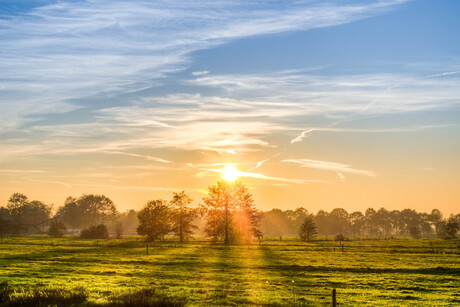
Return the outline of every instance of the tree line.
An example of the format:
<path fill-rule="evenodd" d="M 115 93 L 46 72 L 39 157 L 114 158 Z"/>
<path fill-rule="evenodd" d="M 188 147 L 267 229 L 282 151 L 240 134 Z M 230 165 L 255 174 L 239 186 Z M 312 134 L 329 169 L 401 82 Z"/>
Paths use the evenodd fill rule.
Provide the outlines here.
<path fill-rule="evenodd" d="M 359 211 L 349 213 L 344 208 L 336 208 L 329 212 L 320 209 L 316 214 L 309 213 L 305 208 L 298 208 L 294 210 L 287 210 L 273 209 L 263 214 L 262 229 L 265 235 L 274 236 L 288 235 L 289 236 L 297 235 L 300 228 L 307 217 L 316 227 L 317 233 L 327 237 L 328 236 L 344 235 L 353 237 L 360 236 L 393 236 L 397 235 L 417 237 L 435 235 L 441 238 L 454 238 L 459 229 L 460 221 L 460 214 L 455 215 L 445 218 L 440 210 L 434 209 L 429 213 L 422 213 L 412 209 L 394 210 L 390 211 L 382 207 L 378 210 L 371 208 L 367 209 L 364 213 Z"/>
<path fill-rule="evenodd" d="M 298 236 L 303 240 L 308 241 L 319 235 L 328 237 L 385 236 L 404 235 L 416 238 L 435 235 L 445 239 L 455 238 L 460 228 L 460 214 L 444 217 L 440 210 L 434 209 L 429 213 L 421 213 L 412 209 L 396 210 L 390 211 L 384 208 L 377 210 L 370 208 L 363 212 L 357 211 L 349 213 L 344 209 L 336 208 L 329 212 L 321 210 L 314 214 L 302 207 L 292 210 L 273 209 L 265 212 L 256 209 L 252 195 L 247 187 L 240 180 L 233 183 L 221 181 L 209 186 L 208 193 L 202 200 L 201 205 L 192 207 L 192 199 L 184 191 L 173 193 L 171 200 L 157 199 L 148 201 L 140 211 L 131 210 L 122 213 L 118 212 L 113 201 L 103 195 L 85 194 L 77 198 L 68 197 L 62 206 L 53 211 L 53 207 L 36 200 L 29 200 L 24 194 L 14 193 L 9 199 L 5 207 L 0 207 L 0 234 L 13 233 L 48 232 L 56 237 L 62 235 L 65 229 L 71 231 L 83 230 L 81 236 L 104 238 L 109 236 L 106 226 L 119 237 L 124 233 L 137 233 L 152 241 L 164 240 L 165 236 L 171 234 L 175 235 L 181 243 L 188 241 L 193 234 L 205 236 L 216 241 L 221 241 L 227 244 L 233 242 L 249 242 L 260 239 L 264 236 Z"/>

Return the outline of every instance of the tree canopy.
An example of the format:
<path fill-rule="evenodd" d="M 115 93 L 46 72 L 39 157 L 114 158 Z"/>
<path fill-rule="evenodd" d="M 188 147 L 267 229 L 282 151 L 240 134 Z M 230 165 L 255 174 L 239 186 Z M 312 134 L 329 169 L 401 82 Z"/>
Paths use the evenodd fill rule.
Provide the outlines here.
<path fill-rule="evenodd" d="M 247 242 L 259 237 L 261 233 L 259 228 L 260 224 L 261 215 L 255 207 L 252 195 L 249 191 L 248 187 L 240 181 L 229 183 L 224 181 L 220 181 L 215 185 L 209 186 L 209 195 L 203 198 L 204 203 L 203 207 L 207 214 L 207 222 L 205 230 L 207 236 L 217 240 L 222 240 L 226 244 L 237 241 Z"/>
<path fill-rule="evenodd" d="M 78 198 L 68 197 L 65 201 L 64 206 L 59 209 L 58 214 L 64 223 L 71 228 L 82 228 L 87 226 L 100 224 L 109 221 L 114 218 L 117 212 L 116 207 L 112 200 L 103 195 L 85 194 Z"/>

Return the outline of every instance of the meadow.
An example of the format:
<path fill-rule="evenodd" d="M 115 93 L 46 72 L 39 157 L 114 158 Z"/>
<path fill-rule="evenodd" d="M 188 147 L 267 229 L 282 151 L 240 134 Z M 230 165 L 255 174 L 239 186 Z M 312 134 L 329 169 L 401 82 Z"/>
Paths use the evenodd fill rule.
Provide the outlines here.
<path fill-rule="evenodd" d="M 225 246 L 203 241 L 194 241 L 181 245 L 172 241 L 149 243 L 148 254 L 146 243 L 141 237 L 104 240 L 82 240 L 76 237 L 53 239 L 43 235 L 5 238 L 0 245 L 0 281 L 8 291 L 0 289 L 0 302 L 8 306 L 27 305 L 26 297 L 46 296 L 59 291 L 81 298 L 74 301 L 75 305 L 102 305 L 125 306 L 137 296 L 156 295 L 165 306 L 242 305 L 277 306 L 331 306 L 331 289 L 337 289 L 337 305 L 400 306 L 404 305 L 425 306 L 429 305 L 448 306 L 460 304 L 460 241 L 399 239 L 359 240 L 341 242 L 322 240 L 306 243 L 288 237 L 281 240 L 266 238 L 259 244 Z"/>

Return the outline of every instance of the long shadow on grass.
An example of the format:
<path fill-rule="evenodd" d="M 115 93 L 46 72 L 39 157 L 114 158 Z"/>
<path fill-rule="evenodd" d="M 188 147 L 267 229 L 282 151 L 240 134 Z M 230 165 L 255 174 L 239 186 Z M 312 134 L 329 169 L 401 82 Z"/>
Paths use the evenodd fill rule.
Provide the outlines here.
<path fill-rule="evenodd" d="M 244 284 L 244 277 L 241 270 L 242 266 L 241 257 L 238 246 L 230 246 L 230 249 L 222 245 L 215 245 L 209 248 L 215 253 L 214 262 L 208 262 L 208 266 L 206 268 L 212 277 L 212 288 L 208 290 L 208 295 L 205 299 L 205 303 L 222 306 L 223 305 L 244 305 L 250 303 L 247 299 L 247 293 Z"/>
<path fill-rule="evenodd" d="M 282 255 L 278 254 L 273 251 L 274 246 L 268 246 L 262 245 L 261 248 L 264 260 L 266 265 L 254 268 L 265 272 L 273 277 L 272 291 L 275 291 L 280 301 L 279 303 L 294 306 L 315 306 L 319 304 L 316 296 L 320 295 L 322 300 L 326 298 L 321 294 L 305 293 L 305 285 L 298 283 L 306 278 L 303 271 L 299 269 L 299 265 L 286 265 L 284 261 L 288 259 L 281 259 Z M 312 281 L 308 281 L 308 288 L 313 288 L 324 287 L 324 284 L 317 285 Z M 301 278 L 299 278 L 298 274 L 301 274 Z"/>

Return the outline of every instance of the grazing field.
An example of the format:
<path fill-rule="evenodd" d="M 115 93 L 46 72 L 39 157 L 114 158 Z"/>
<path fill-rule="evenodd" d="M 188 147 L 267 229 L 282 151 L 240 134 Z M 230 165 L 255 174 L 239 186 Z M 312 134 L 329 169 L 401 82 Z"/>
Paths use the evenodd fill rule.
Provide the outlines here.
<path fill-rule="evenodd" d="M 223 246 L 204 242 L 193 242 L 182 245 L 171 242 L 149 244 L 148 256 L 145 242 L 140 238 L 134 237 L 117 240 L 83 240 L 71 237 L 52 239 L 44 236 L 7 237 L 0 246 L 0 282 L 8 282 L 8 287 L 17 291 L 9 293 L 12 298 L 43 289 L 68 290 L 74 293 L 84 293 L 83 299 L 77 304 L 90 305 L 111 303 L 116 305 L 116 299 L 127 295 L 146 295 L 153 289 L 174 304 L 199 305 L 331 305 L 331 289 L 337 288 L 337 301 L 339 305 L 453 305 L 460 304 L 460 257 L 458 241 L 396 239 L 388 240 L 367 240 L 345 241 L 343 251 L 338 241 L 317 241 L 310 243 L 302 243 L 293 239 L 284 241 L 264 240 L 261 244 L 249 245 L 234 245 L 227 249 Z"/>

